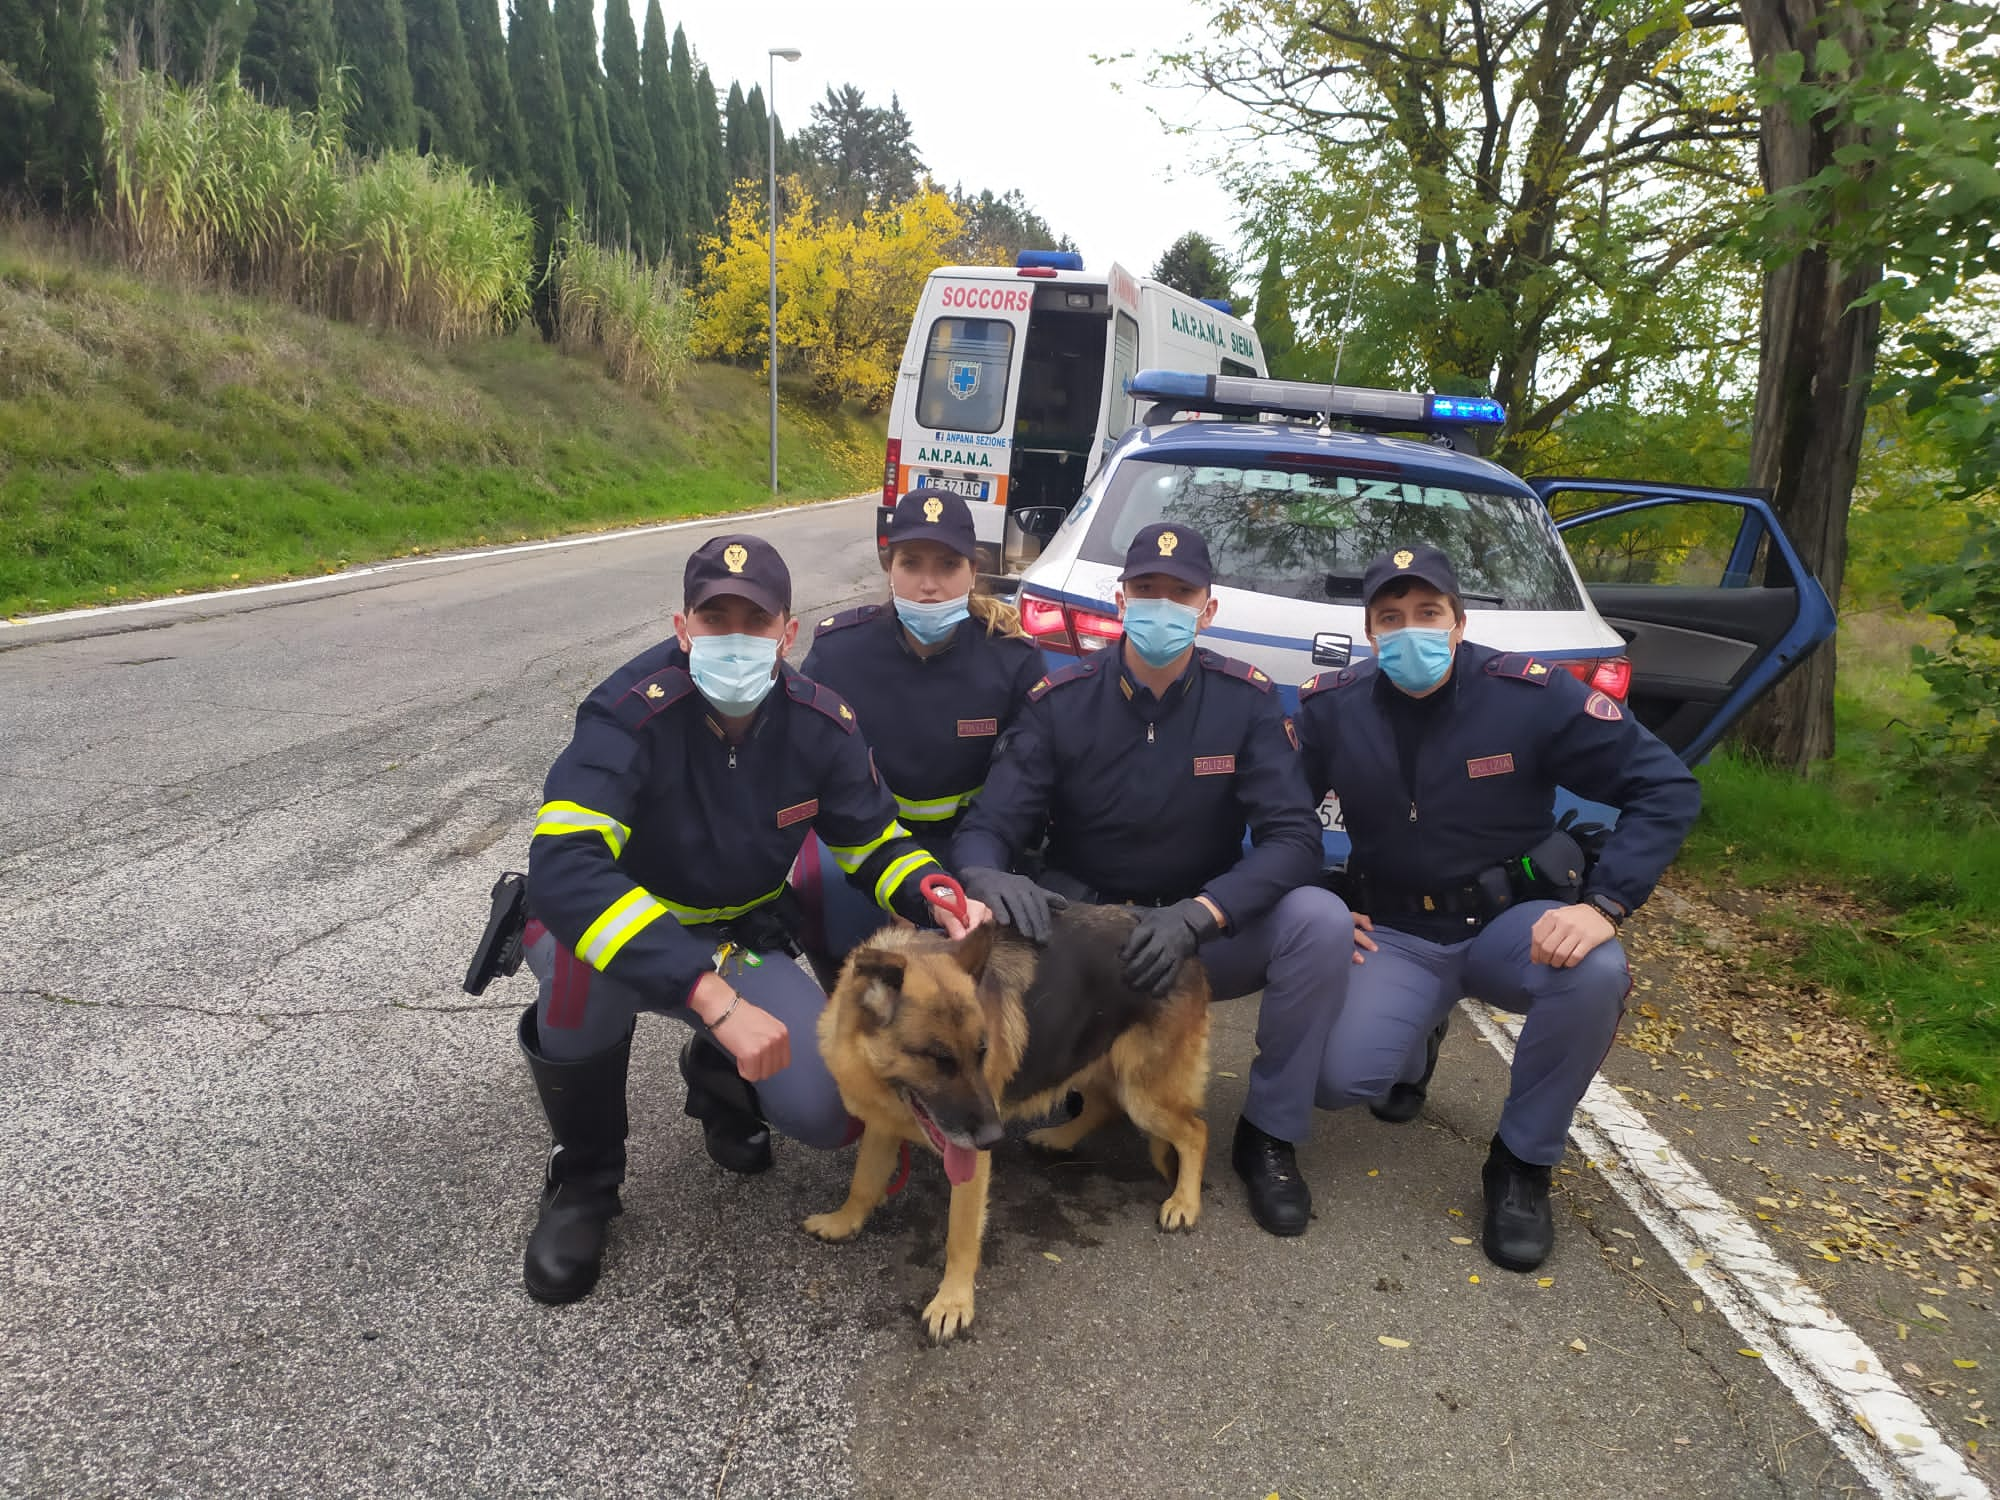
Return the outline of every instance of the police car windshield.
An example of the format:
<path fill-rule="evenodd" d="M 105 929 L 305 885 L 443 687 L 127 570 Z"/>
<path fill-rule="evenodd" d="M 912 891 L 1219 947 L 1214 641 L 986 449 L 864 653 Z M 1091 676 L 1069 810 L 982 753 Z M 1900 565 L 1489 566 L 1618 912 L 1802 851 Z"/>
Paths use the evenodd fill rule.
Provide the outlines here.
<path fill-rule="evenodd" d="M 1485 607 L 1555 611 L 1580 609 L 1583 601 L 1546 508 L 1531 497 L 1467 490 L 1384 475 L 1358 475 L 1273 457 L 1255 468 L 1134 456 L 1121 463 L 1108 482 L 1098 520 L 1085 539 L 1082 556 L 1089 561 L 1118 564 L 1139 529 L 1157 521 L 1178 522 L 1201 531 L 1209 541 L 1218 586 L 1322 603 L 1358 601 L 1358 581 L 1372 558 L 1395 545 L 1430 544 L 1452 557 L 1468 602 Z"/>

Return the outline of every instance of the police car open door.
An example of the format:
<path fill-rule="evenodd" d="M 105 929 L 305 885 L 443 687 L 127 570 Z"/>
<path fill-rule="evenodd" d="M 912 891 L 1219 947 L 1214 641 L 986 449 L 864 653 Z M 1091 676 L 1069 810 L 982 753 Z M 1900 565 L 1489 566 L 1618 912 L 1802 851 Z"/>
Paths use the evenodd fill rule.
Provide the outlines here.
<path fill-rule="evenodd" d="M 1548 506 L 1597 612 L 1626 640 L 1632 675 L 1626 701 L 1645 724 L 1690 763 L 1700 759 L 1747 710 L 1834 632 L 1835 612 L 1818 580 L 1805 568 L 1765 500 L 1753 493 L 1595 479 L 1546 478 L 1529 480 Z"/>

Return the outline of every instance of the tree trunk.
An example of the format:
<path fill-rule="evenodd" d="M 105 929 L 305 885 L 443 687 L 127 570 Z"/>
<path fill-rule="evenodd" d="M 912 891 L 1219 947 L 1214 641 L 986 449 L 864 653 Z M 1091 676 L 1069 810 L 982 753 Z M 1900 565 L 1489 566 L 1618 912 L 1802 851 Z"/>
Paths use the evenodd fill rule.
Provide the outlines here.
<path fill-rule="evenodd" d="M 1880 308 L 1852 304 L 1882 278 L 1879 255 L 1844 262 L 1830 246 L 1856 237 L 1842 233 L 1843 200 L 1830 194 L 1828 211 L 1795 254 L 1771 267 L 1764 280 L 1760 326 L 1760 374 L 1751 438 L 1750 483 L 1771 491 L 1775 513 L 1803 560 L 1838 606 L 1846 557 L 1846 527 L 1864 432 L 1879 335 Z M 1835 643 L 1830 641 L 1796 670 L 1749 716 L 1740 735 L 1751 750 L 1774 764 L 1797 770 L 1831 756 L 1834 746 Z M 1744 0 L 1743 11 L 1754 63 L 1762 72 L 1777 53 L 1802 52 L 1809 81 L 1814 76 L 1816 46 L 1823 37 L 1840 40 L 1860 67 L 1870 37 L 1856 8 L 1824 0 Z M 1825 115 L 1800 120 L 1782 105 L 1766 108 L 1759 141 L 1762 175 L 1767 195 L 1797 187 L 1829 166 L 1841 145 L 1865 139 L 1862 128 Z"/>

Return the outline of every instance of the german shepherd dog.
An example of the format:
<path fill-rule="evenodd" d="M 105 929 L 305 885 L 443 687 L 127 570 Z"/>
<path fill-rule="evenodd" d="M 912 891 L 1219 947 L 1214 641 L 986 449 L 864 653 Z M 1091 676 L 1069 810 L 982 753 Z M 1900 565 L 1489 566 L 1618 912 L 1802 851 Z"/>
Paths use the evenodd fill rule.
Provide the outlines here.
<path fill-rule="evenodd" d="M 1119 949 L 1137 922 L 1130 908 L 1073 906 L 1055 914 L 1053 937 L 1045 949 L 988 921 L 954 944 L 935 932 L 887 929 L 850 953 L 818 1024 L 820 1047 L 846 1106 L 864 1125 L 848 1198 L 840 1208 L 805 1219 L 804 1229 L 827 1242 L 853 1238 L 883 1199 L 904 1141 L 928 1145 L 942 1156 L 951 1191 L 945 1274 L 922 1318 L 933 1341 L 947 1341 L 970 1325 L 989 1188 L 990 1148 L 1002 1138 L 1005 1117 L 1043 1118 L 1072 1089 L 1082 1094 L 1082 1111 L 1071 1121 L 1032 1132 L 1031 1144 L 1064 1152 L 1121 1112 L 1149 1135 L 1153 1164 L 1174 1186 L 1157 1215 L 1162 1230 L 1191 1230 L 1198 1218 L 1208 1130 L 1201 1113 L 1208 1078 L 1209 986 L 1199 962 L 1183 962 L 1164 998 L 1132 989 L 1123 979 Z"/>

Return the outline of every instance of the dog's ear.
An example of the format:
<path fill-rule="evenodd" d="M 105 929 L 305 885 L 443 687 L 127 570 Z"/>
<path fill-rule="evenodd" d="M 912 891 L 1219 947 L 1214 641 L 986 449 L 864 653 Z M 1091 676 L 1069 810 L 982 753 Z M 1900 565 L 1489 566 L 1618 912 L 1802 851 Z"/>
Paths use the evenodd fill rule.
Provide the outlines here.
<path fill-rule="evenodd" d="M 886 1023 L 892 1019 L 901 1000 L 907 962 L 902 954 L 874 948 L 862 948 L 855 953 L 852 960 L 856 977 L 862 981 L 860 996 L 862 1007 L 879 1022 Z"/>
<path fill-rule="evenodd" d="M 991 957 L 997 936 L 996 924 L 989 920 L 972 929 L 954 945 L 953 956 L 960 967 L 976 981 L 982 976 Z"/>

